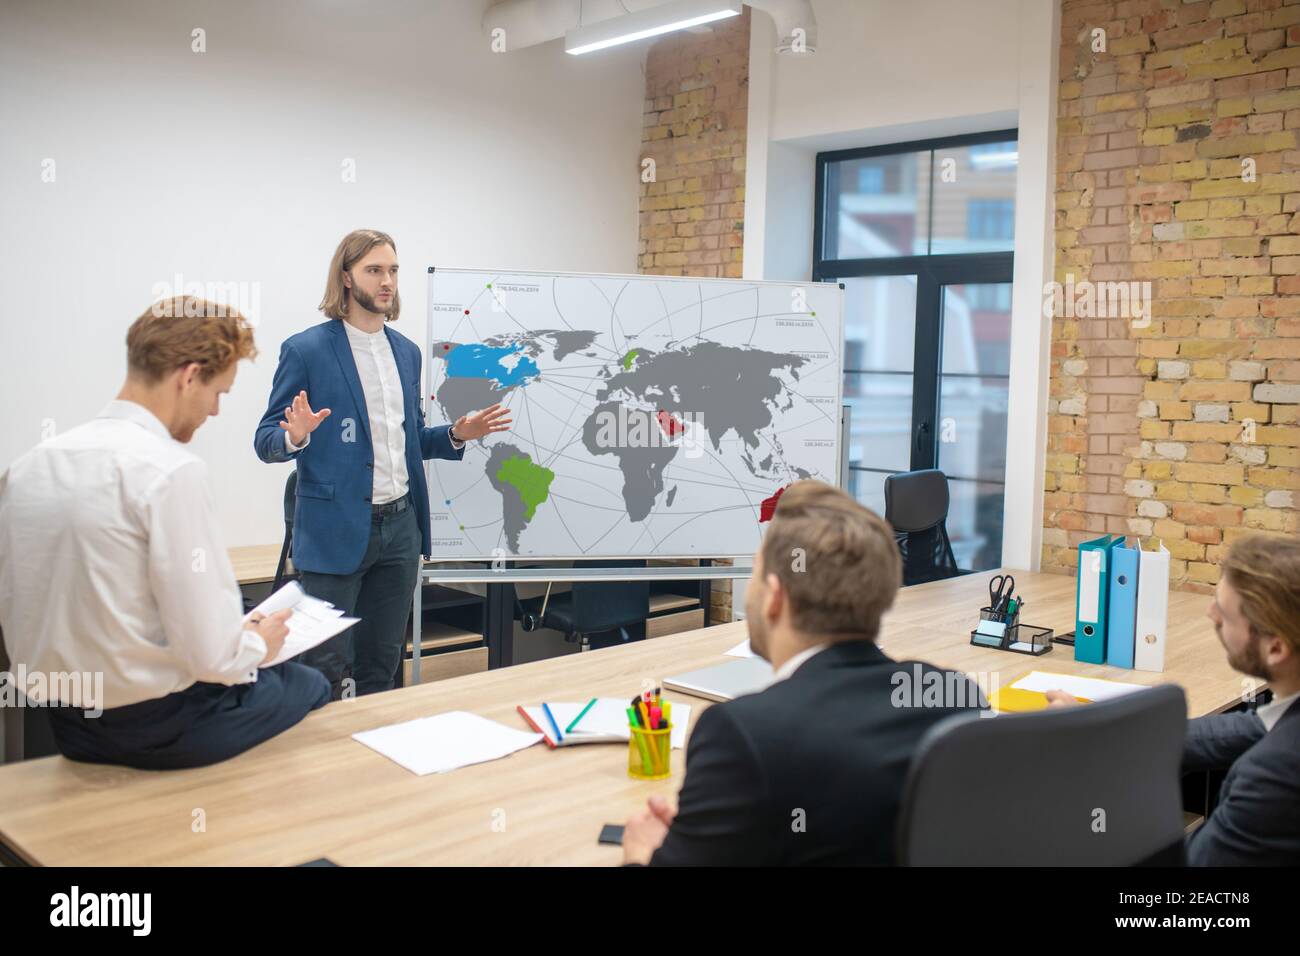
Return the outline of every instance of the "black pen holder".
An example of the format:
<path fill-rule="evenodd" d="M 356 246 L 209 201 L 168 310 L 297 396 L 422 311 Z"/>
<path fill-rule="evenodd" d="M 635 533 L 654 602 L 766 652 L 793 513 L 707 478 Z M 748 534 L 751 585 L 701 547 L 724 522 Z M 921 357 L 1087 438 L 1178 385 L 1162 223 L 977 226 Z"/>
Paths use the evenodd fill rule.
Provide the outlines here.
<path fill-rule="evenodd" d="M 988 606 L 980 609 L 980 621 L 1006 625 L 1001 634 L 978 629 L 971 632 L 970 643 L 977 646 L 1037 656 L 1050 652 L 1052 648 L 1053 629 L 1019 623 L 1019 612 L 1009 618 L 996 612 Z"/>

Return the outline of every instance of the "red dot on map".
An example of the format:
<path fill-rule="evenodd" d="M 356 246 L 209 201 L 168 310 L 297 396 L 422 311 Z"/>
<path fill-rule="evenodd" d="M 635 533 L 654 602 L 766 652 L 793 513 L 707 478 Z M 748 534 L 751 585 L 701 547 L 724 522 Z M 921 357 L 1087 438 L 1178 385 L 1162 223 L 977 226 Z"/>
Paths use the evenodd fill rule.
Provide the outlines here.
<path fill-rule="evenodd" d="M 464 313 L 466 315 L 470 314 L 470 310 L 465 308 Z"/>

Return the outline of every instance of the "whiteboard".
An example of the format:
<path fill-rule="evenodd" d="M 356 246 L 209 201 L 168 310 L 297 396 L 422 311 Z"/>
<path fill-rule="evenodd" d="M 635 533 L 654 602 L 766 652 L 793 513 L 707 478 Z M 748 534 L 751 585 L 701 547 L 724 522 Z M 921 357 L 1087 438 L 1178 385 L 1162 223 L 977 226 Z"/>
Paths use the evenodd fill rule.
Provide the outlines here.
<path fill-rule="evenodd" d="M 623 275 L 429 268 L 425 408 L 427 422 L 454 422 L 460 415 L 500 402 L 513 410 L 512 430 L 467 444 L 463 461 L 428 460 L 432 558 L 445 560 L 748 557 L 755 552 L 778 492 L 800 477 L 839 483 L 844 289 L 838 284 Z"/>

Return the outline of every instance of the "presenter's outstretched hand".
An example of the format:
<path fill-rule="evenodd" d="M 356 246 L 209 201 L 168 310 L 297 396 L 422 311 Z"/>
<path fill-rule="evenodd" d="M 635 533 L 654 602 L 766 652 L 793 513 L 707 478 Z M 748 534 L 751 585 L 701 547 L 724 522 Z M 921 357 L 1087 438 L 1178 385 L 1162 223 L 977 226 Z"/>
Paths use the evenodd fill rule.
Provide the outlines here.
<path fill-rule="evenodd" d="M 286 622 L 293 612 L 293 608 L 287 608 L 269 615 L 250 615 L 245 625 L 257 632 L 263 639 L 267 647 L 267 653 L 262 662 L 267 663 L 272 660 L 280 653 L 288 633 Z"/>
<path fill-rule="evenodd" d="M 507 431 L 512 422 L 510 409 L 504 408 L 498 403 L 484 409 L 472 412 L 459 418 L 453 425 L 456 439 L 463 441 L 482 438 L 488 434 Z"/>
<path fill-rule="evenodd" d="M 329 408 L 322 409 L 318 412 L 313 412 L 304 389 L 293 400 L 292 405 L 286 408 L 284 414 L 286 418 L 279 423 L 281 428 L 287 431 L 290 441 L 296 446 L 301 446 L 310 433 L 314 431 L 331 413 Z"/>

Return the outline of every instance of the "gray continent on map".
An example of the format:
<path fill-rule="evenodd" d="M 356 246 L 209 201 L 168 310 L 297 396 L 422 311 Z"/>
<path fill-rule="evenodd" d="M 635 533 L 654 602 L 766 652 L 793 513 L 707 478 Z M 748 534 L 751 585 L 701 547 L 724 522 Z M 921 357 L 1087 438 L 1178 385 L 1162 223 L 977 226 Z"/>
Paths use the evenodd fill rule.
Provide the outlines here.
<path fill-rule="evenodd" d="M 463 415 L 504 401 L 509 394 L 516 386 L 508 386 L 502 389 L 495 389 L 490 379 L 472 377 L 447 377 L 436 392 L 436 399 L 443 410 L 448 422 L 453 423 Z"/>
<path fill-rule="evenodd" d="M 510 483 L 502 481 L 496 476 L 504 462 L 513 457 L 527 455 L 517 447 L 508 443 L 493 444 L 485 469 L 492 486 L 502 495 L 502 508 L 503 528 L 511 553 L 518 553 L 520 532 L 527 526 L 526 507 L 516 487 Z"/>
<path fill-rule="evenodd" d="M 595 331 L 577 330 L 539 329 L 528 332 L 505 333 L 484 339 L 483 344 L 497 348 L 512 344 L 522 344 L 524 353 L 531 358 L 537 358 L 546 348 L 551 348 L 554 360 L 561 361 L 569 355 L 593 344 L 598 335 Z M 553 340 L 553 346 L 549 343 L 546 339 Z"/>
<path fill-rule="evenodd" d="M 641 447 L 614 446 L 602 447 L 596 440 L 602 414 L 618 415 L 619 402 L 608 402 L 597 406 L 583 425 L 583 444 L 594 455 L 615 454 L 624 479 L 622 494 L 630 521 L 638 522 L 646 518 L 664 487 L 663 470 L 676 454 L 679 447 L 670 445 Z"/>
<path fill-rule="evenodd" d="M 639 352 L 634 369 L 611 376 L 595 397 L 603 401 L 621 389 L 642 399 L 652 387 L 672 397 L 659 403 L 667 410 L 695 415 L 710 437 L 715 450 L 721 451 L 721 439 L 731 430 L 751 449 L 759 448 L 759 431 L 773 423 L 772 408 L 788 409 L 793 401 L 784 383 L 774 373 L 785 368 L 797 381 L 799 368 L 808 361 L 802 356 L 703 342 L 695 346 L 655 353 Z M 785 404 L 777 406 L 784 391 Z"/>

